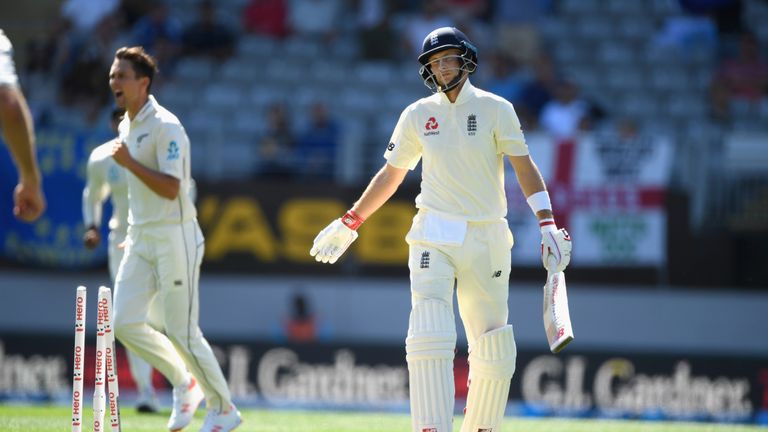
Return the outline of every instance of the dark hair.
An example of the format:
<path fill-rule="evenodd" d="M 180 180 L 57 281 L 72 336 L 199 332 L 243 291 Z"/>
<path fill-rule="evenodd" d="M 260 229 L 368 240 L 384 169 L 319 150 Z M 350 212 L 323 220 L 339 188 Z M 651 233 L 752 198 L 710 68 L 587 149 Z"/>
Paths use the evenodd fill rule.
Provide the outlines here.
<path fill-rule="evenodd" d="M 149 54 L 140 46 L 135 46 L 133 47 L 123 47 L 118 49 L 115 54 L 115 59 L 126 60 L 130 62 L 137 78 L 148 77 L 149 79 L 149 83 L 147 87 L 147 92 L 149 93 L 155 74 L 159 72 L 157 67 L 157 63 L 154 57 Z"/>

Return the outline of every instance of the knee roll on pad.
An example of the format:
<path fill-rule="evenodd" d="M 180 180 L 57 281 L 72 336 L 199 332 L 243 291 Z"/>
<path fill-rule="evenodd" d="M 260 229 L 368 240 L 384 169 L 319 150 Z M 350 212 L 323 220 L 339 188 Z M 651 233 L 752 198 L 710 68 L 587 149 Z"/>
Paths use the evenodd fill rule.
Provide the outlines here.
<path fill-rule="evenodd" d="M 453 362 L 456 339 L 455 321 L 450 305 L 441 300 L 424 300 L 414 304 L 410 318 L 408 336 L 406 340 L 406 359 L 408 363 L 409 374 L 412 427 L 413 432 L 422 432 L 426 430 L 438 432 L 452 432 L 453 411 L 455 391 L 453 373 Z"/>
<path fill-rule="evenodd" d="M 510 381 L 515 371 L 516 349 L 513 330 L 511 324 L 486 333 L 478 338 L 469 356 L 470 374 L 470 383 L 467 400 L 466 413 L 461 432 L 476 432 L 480 431 L 497 432 L 504 414 L 509 394 Z"/>

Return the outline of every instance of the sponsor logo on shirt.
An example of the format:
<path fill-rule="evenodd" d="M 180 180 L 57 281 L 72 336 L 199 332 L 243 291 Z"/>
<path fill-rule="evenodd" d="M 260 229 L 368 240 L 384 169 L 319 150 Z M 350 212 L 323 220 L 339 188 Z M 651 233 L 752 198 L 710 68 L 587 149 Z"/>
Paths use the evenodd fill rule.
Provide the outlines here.
<path fill-rule="evenodd" d="M 137 139 L 137 143 L 141 143 L 141 141 L 149 135 L 148 133 L 144 133 L 140 135 L 139 135 Z"/>
<path fill-rule="evenodd" d="M 424 132 L 424 136 L 434 135 L 438 135 L 439 133 L 438 129 L 439 125 L 435 118 L 436 117 L 430 117 L 426 123 L 425 126 L 426 132 Z"/>
<path fill-rule="evenodd" d="M 179 147 L 176 141 L 171 141 L 169 144 L 167 158 L 168 161 L 175 160 L 179 159 Z"/>

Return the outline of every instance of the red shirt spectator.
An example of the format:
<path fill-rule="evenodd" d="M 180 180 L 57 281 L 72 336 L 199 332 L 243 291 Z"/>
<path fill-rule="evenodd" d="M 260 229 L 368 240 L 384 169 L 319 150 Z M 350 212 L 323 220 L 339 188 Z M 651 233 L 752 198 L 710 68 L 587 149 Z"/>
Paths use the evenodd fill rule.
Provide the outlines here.
<path fill-rule="evenodd" d="M 249 4 L 243 9 L 243 25 L 246 31 L 278 38 L 282 38 L 288 35 L 287 18 L 288 12 L 285 0 L 251 0 Z"/>
<path fill-rule="evenodd" d="M 717 83 L 724 85 L 732 98 L 744 99 L 753 102 L 759 102 L 768 88 L 768 63 L 760 57 L 760 51 L 756 37 L 751 32 L 746 32 L 741 35 L 739 54 L 736 58 L 725 60 L 719 69 L 716 78 Z"/>

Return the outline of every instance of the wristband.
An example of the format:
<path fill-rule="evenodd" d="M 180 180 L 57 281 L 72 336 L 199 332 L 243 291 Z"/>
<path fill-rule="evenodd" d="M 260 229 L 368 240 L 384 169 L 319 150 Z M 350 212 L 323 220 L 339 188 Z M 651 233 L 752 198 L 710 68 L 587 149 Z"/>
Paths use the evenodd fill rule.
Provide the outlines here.
<path fill-rule="evenodd" d="M 545 218 L 540 220 L 539 219 L 539 223 L 540 229 L 542 233 L 551 232 L 557 231 L 557 227 L 553 218 Z"/>
<path fill-rule="evenodd" d="M 547 190 L 543 190 L 530 195 L 526 200 L 535 215 L 542 210 L 552 210 L 552 207 L 550 197 Z"/>
<path fill-rule="evenodd" d="M 343 224 L 355 232 L 364 221 L 365 220 L 350 209 L 341 219 L 342 224 Z"/>

